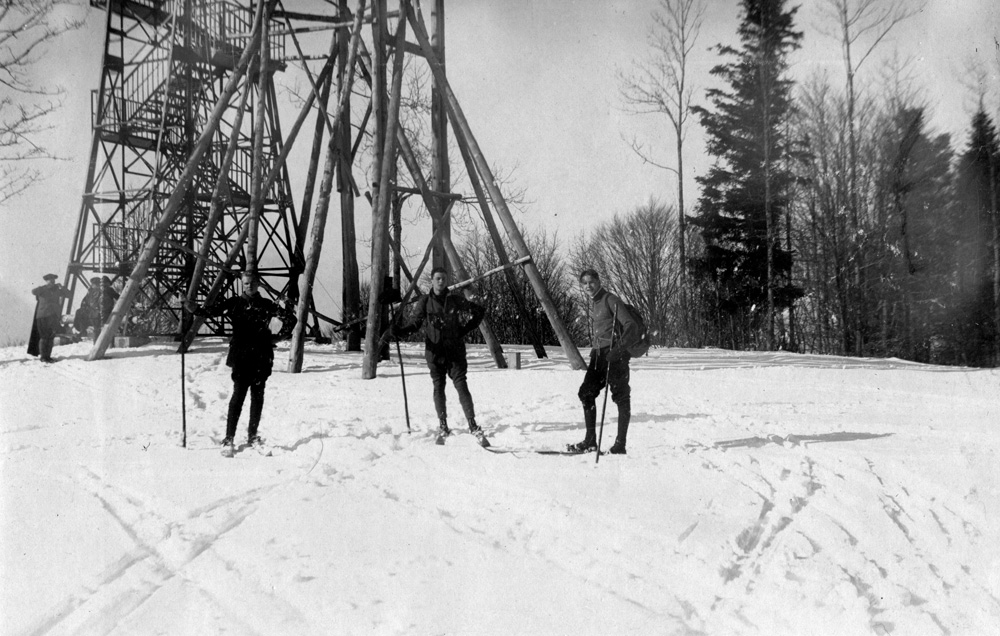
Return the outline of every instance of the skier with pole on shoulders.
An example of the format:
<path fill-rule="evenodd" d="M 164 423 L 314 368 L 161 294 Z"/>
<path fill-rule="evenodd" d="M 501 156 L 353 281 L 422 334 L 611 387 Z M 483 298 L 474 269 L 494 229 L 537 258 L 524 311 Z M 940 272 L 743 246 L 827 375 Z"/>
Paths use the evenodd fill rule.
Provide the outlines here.
<path fill-rule="evenodd" d="M 451 431 L 447 423 L 447 412 L 445 390 L 446 378 L 450 377 L 457 393 L 471 432 L 482 446 L 488 447 L 489 443 L 484 432 L 476 422 L 473 401 L 467 382 L 467 363 L 464 337 L 477 328 L 485 315 L 485 308 L 467 299 L 459 293 L 450 293 L 448 289 L 449 277 L 447 270 L 442 267 L 435 267 L 431 273 L 431 292 L 423 296 L 416 302 L 410 319 L 397 326 L 390 326 L 387 336 L 394 338 L 404 338 L 423 327 L 425 332 L 425 356 L 432 380 L 434 405 L 439 421 L 437 443 L 442 444 Z"/>
<path fill-rule="evenodd" d="M 588 326 L 592 348 L 586 374 L 578 393 L 583 406 L 585 426 L 585 438 L 580 443 L 567 445 L 570 452 L 584 453 L 597 450 L 596 422 L 597 418 L 596 398 L 609 386 L 612 398 L 618 408 L 618 423 L 616 440 L 608 453 L 615 454 L 626 454 L 626 444 L 631 410 L 629 381 L 630 373 L 628 348 L 641 337 L 639 325 L 625 304 L 618 296 L 603 288 L 599 274 L 594 269 L 584 269 L 579 276 L 580 287 L 588 299 Z"/>

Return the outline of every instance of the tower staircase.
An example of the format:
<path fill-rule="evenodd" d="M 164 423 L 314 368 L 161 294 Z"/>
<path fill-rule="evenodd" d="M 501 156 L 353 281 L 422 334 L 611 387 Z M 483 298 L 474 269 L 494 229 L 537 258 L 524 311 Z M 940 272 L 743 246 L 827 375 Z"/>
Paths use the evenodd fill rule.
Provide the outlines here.
<path fill-rule="evenodd" d="M 91 0 L 92 6 L 105 10 L 106 28 L 100 87 L 92 92 L 92 145 L 88 174 L 70 260 L 70 289 L 86 288 L 94 274 L 107 275 L 120 284 L 129 276 L 143 245 L 175 187 L 194 145 L 250 36 L 253 17 L 252 8 L 232 2 L 195 0 Z M 265 157 L 276 157 L 280 150 L 278 114 L 273 89 L 261 96 L 254 81 L 247 81 L 244 89 L 251 90 L 239 130 L 233 130 L 240 101 L 239 91 L 230 101 L 209 152 L 205 153 L 179 215 L 160 246 L 124 328 L 154 334 L 177 334 L 182 320 L 181 300 L 186 295 L 208 218 L 212 196 L 230 135 L 238 135 L 238 148 L 223 187 L 224 214 L 211 236 L 207 269 L 198 287 L 201 297 L 221 270 L 216 264 L 225 260 L 230 245 L 249 216 L 254 110 L 262 99 L 265 106 Z M 297 235 L 297 219 L 286 178 L 281 178 L 265 196 L 262 212 L 259 262 L 263 278 L 262 293 L 276 297 L 286 292 L 297 276 L 288 239 Z M 284 58 L 284 40 L 274 35 L 269 42 L 272 60 Z M 209 322 L 210 331 L 221 332 L 223 323 Z M 265 70 L 273 73 L 284 69 L 278 61 Z M 253 66 L 247 76 L 254 79 L 261 69 Z"/>

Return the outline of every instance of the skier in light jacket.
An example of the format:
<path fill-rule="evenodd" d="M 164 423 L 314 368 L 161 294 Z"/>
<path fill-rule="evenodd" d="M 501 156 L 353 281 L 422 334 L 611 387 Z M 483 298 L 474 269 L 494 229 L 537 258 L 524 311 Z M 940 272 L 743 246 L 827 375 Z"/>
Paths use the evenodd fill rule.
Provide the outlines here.
<path fill-rule="evenodd" d="M 569 451 L 583 453 L 596 450 L 596 400 L 605 386 L 609 385 L 613 401 L 618 407 L 618 424 L 616 440 L 608 452 L 612 454 L 626 454 L 626 444 L 631 410 L 629 381 L 630 373 L 628 347 L 639 338 L 639 327 L 621 299 L 603 288 L 598 273 L 592 269 L 586 269 L 581 272 L 579 279 L 582 290 L 588 298 L 588 325 L 592 348 L 586 374 L 578 393 L 583 406 L 586 431 L 584 441 L 567 446 Z"/>

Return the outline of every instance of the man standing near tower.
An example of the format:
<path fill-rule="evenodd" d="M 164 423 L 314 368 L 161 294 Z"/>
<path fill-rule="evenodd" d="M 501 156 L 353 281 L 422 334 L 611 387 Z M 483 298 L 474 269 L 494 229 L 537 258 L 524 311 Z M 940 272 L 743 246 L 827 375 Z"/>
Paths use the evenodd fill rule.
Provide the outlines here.
<path fill-rule="evenodd" d="M 449 275 L 444 267 L 435 267 L 431 273 L 431 293 L 421 297 L 416 303 L 411 318 L 400 326 L 389 328 L 390 337 L 403 338 L 415 332 L 424 324 L 425 330 L 425 356 L 433 384 L 433 399 L 439 422 L 437 443 L 442 444 L 451 431 L 448 426 L 445 390 L 446 378 L 450 376 L 471 431 L 482 446 L 488 447 L 489 443 L 483 431 L 476 423 L 473 400 L 467 384 L 467 362 L 464 337 L 478 327 L 485 314 L 485 308 L 468 300 L 462 295 L 448 291 Z"/>
<path fill-rule="evenodd" d="M 27 352 L 31 355 L 38 355 L 40 360 L 44 362 L 55 362 L 51 356 L 54 343 L 54 336 L 61 331 L 61 313 L 62 299 L 69 296 L 69 291 L 57 283 L 58 275 L 49 273 L 42 277 L 46 284 L 33 289 L 32 293 L 37 299 L 32 328 Z"/>
<path fill-rule="evenodd" d="M 624 303 L 619 297 L 603 288 L 598 273 L 592 269 L 586 269 L 581 272 L 579 279 L 582 290 L 588 298 L 588 323 L 592 349 L 586 375 L 578 393 L 583 406 L 586 431 L 584 441 L 567 446 L 569 451 L 581 453 L 593 451 L 597 449 L 596 426 L 596 399 L 607 384 L 611 388 L 612 399 L 618 407 L 618 429 L 615 442 L 609 450 L 610 454 L 626 454 L 627 433 L 630 419 L 630 374 L 628 346 L 639 338 L 639 327 Z"/>

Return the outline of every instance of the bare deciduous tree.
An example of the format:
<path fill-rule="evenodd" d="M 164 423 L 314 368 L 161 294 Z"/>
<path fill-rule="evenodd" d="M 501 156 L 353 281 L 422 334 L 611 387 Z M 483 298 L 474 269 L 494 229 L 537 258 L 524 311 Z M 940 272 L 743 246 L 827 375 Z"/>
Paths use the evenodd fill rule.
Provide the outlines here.
<path fill-rule="evenodd" d="M 44 119 L 60 106 L 61 89 L 38 82 L 33 71 L 48 45 L 62 34 L 82 25 L 83 20 L 61 17 L 64 9 L 78 7 L 68 0 L 6 0 L 0 3 L 0 85 L 3 89 L 0 99 L 0 203 L 22 192 L 41 177 L 39 171 L 27 164 L 30 160 L 53 157 L 37 140 L 38 134 L 49 127 Z"/>
<path fill-rule="evenodd" d="M 673 217 L 676 210 L 652 200 L 646 204 L 598 226 L 585 236 L 579 236 L 571 249 L 570 258 L 576 276 L 586 267 L 597 270 L 606 284 L 626 301 L 632 304 L 644 315 L 654 343 L 658 345 L 677 345 L 679 340 L 686 339 L 688 334 L 682 334 L 673 315 L 676 311 L 675 299 L 678 285 L 679 269 L 670 255 L 675 251 L 679 229 Z"/>
<path fill-rule="evenodd" d="M 676 168 L 654 160 L 644 144 L 633 138 L 630 143 L 633 150 L 645 162 L 675 174 L 678 182 L 678 251 L 681 281 L 681 311 L 685 321 L 687 316 L 686 285 L 686 233 L 683 176 L 683 147 L 687 121 L 690 115 L 693 88 L 688 81 L 688 62 L 701 28 L 705 7 L 701 0 L 659 0 L 659 9 L 653 13 L 653 23 L 648 38 L 652 53 L 647 61 L 637 63 L 635 72 L 620 77 L 620 88 L 623 98 L 635 114 L 662 114 L 667 116 L 674 133 L 676 153 Z"/>
<path fill-rule="evenodd" d="M 920 12 L 924 5 L 912 3 L 903 0 L 824 0 L 820 8 L 832 24 L 819 30 L 840 41 L 846 74 L 846 95 L 849 157 L 849 208 L 853 234 L 858 241 L 863 239 L 858 178 L 859 150 L 857 112 L 858 101 L 856 76 L 859 70 L 880 44 L 897 25 Z M 863 265 L 858 253 L 851 258 L 854 265 L 854 286 L 857 294 L 863 287 Z M 863 325 L 857 323 L 855 327 L 854 352 L 860 354 L 863 346 Z M 860 299 L 855 295 L 856 302 L 860 303 Z"/>

